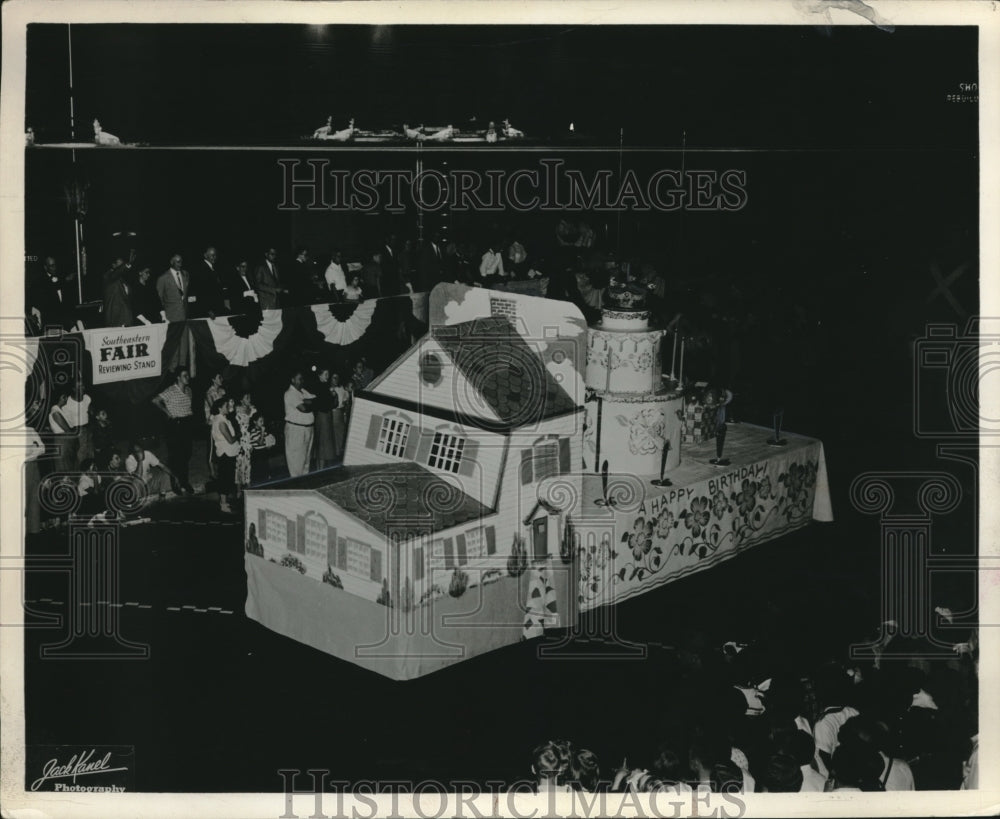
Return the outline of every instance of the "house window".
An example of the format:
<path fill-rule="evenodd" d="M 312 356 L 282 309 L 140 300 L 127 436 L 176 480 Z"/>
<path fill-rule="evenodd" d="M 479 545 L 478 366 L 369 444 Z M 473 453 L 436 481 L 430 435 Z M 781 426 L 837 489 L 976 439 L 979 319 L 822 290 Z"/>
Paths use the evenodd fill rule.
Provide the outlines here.
<path fill-rule="evenodd" d="M 483 554 L 483 544 L 482 529 L 476 529 L 470 530 L 465 533 L 465 540 L 466 556 L 468 560 L 473 560 L 480 559 Z"/>
<path fill-rule="evenodd" d="M 311 557 L 322 558 L 327 554 L 329 536 L 328 527 L 325 521 L 317 515 L 309 515 L 305 520 L 305 553 Z"/>
<path fill-rule="evenodd" d="M 349 573 L 366 578 L 369 578 L 371 574 L 371 547 L 365 544 L 350 538 L 344 538 L 346 546 L 346 569 Z"/>
<path fill-rule="evenodd" d="M 455 473 L 459 471 L 463 452 L 465 445 L 465 439 L 459 436 L 440 432 L 436 432 L 431 446 L 428 466 Z"/>
<path fill-rule="evenodd" d="M 395 457 L 403 457 L 406 444 L 410 429 L 410 424 L 400 418 L 386 417 L 382 419 L 377 448 L 379 452 Z"/>
<path fill-rule="evenodd" d="M 534 446 L 534 458 L 535 480 L 542 481 L 559 473 L 559 457 L 557 440 L 549 440 Z"/>
<path fill-rule="evenodd" d="M 275 512 L 269 510 L 265 510 L 266 527 L 263 536 L 267 541 L 276 542 L 285 542 L 288 536 L 287 522 L 285 517 Z"/>

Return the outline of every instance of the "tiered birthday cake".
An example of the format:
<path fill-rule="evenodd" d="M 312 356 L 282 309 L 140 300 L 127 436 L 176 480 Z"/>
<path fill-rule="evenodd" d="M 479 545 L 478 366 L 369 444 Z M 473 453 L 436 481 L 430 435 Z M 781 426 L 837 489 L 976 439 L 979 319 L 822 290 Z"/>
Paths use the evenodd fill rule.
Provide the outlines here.
<path fill-rule="evenodd" d="M 655 478 L 679 466 L 682 424 L 677 412 L 683 405 L 682 399 L 661 376 L 660 342 L 665 331 L 651 326 L 645 291 L 630 285 L 613 285 L 609 290 L 610 306 L 602 311 L 602 319 L 589 329 L 585 383 L 587 390 L 584 459 L 588 470 L 603 472 L 606 464 L 609 473 Z M 667 446 L 665 462 L 662 455 Z"/>

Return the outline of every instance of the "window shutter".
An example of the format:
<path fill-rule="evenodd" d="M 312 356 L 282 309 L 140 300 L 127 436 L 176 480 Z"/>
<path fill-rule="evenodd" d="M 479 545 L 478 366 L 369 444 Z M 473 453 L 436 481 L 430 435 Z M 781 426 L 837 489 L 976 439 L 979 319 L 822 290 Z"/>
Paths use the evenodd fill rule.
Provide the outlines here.
<path fill-rule="evenodd" d="M 460 566 L 466 565 L 468 561 L 467 557 L 465 534 L 459 534 L 456 536 L 457 556 L 457 564 Z"/>
<path fill-rule="evenodd" d="M 297 521 L 296 536 L 297 534 L 296 545 L 296 550 L 301 554 L 305 554 L 305 529 L 306 529 L 304 516 L 298 516 Z"/>
<path fill-rule="evenodd" d="M 292 519 L 286 519 L 286 548 L 290 551 L 294 551 L 296 542 L 295 523 Z"/>
<path fill-rule="evenodd" d="M 347 550 L 346 539 L 343 537 L 339 537 L 338 540 L 337 569 L 346 570 L 347 566 Z"/>
<path fill-rule="evenodd" d="M 521 484 L 526 485 L 532 483 L 533 478 L 532 469 L 532 461 L 533 453 L 531 447 L 521 450 Z"/>
<path fill-rule="evenodd" d="M 420 432 L 418 446 L 415 459 L 418 463 L 426 463 L 429 457 L 431 447 L 435 433 L 431 430 L 427 430 L 421 429 Z"/>
<path fill-rule="evenodd" d="M 329 567 L 338 566 L 337 547 L 337 539 L 336 528 L 328 526 L 327 551 L 327 560 Z"/>
<path fill-rule="evenodd" d="M 467 476 L 473 476 L 477 463 L 476 458 L 479 444 L 471 439 L 465 439 L 458 471 L 460 475 Z"/>
<path fill-rule="evenodd" d="M 487 555 L 492 555 L 496 553 L 495 536 L 495 530 L 493 526 L 485 526 L 486 550 Z"/>
<path fill-rule="evenodd" d="M 570 438 L 565 437 L 559 439 L 559 470 L 560 474 L 565 474 L 571 472 Z"/>
<path fill-rule="evenodd" d="M 258 539 L 263 540 L 267 538 L 267 511 L 261 507 L 258 512 L 258 520 L 257 533 Z"/>
<path fill-rule="evenodd" d="M 444 560 L 445 569 L 448 570 L 453 569 L 455 565 L 453 542 L 451 538 L 446 538 L 443 540 Z"/>
<path fill-rule="evenodd" d="M 374 413 L 370 419 L 369 430 L 365 446 L 370 449 L 377 449 L 382 422 L 382 417 Z"/>
<path fill-rule="evenodd" d="M 413 558 L 414 562 L 413 571 L 415 580 L 423 580 L 425 572 L 424 557 L 424 551 L 423 547 L 418 546 L 413 548 Z"/>
<path fill-rule="evenodd" d="M 403 459 L 411 461 L 415 460 L 419 441 L 423 431 L 415 425 L 411 425 L 409 429 L 403 455 Z"/>
<path fill-rule="evenodd" d="M 373 581 L 378 582 L 382 581 L 382 555 L 379 550 L 372 548 L 370 552 L 371 558 L 370 557 L 371 572 L 370 576 Z"/>

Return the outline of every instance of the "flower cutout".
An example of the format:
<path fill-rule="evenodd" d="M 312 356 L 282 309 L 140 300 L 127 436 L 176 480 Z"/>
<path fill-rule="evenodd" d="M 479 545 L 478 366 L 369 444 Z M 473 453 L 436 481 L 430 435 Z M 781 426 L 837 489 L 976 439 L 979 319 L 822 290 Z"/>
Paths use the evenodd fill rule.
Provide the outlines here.
<path fill-rule="evenodd" d="M 758 489 L 758 494 L 761 499 L 768 499 L 771 495 L 772 490 L 770 476 L 766 476 L 759 482 Z"/>
<path fill-rule="evenodd" d="M 753 509 L 756 504 L 757 484 L 758 483 L 744 479 L 741 485 L 741 490 L 737 495 L 737 502 L 740 513 L 745 516 Z"/>
<path fill-rule="evenodd" d="M 712 497 L 711 505 L 712 511 L 717 519 L 721 519 L 727 510 L 728 506 L 728 501 L 723 491 L 717 490 Z"/>
<path fill-rule="evenodd" d="M 639 560 L 651 550 L 652 544 L 652 539 L 648 537 L 645 532 L 630 533 L 628 543 L 635 560 Z"/>
<path fill-rule="evenodd" d="M 699 537 L 702 531 L 707 525 L 710 518 L 708 497 L 702 496 L 693 500 L 688 514 L 685 517 L 685 525 L 691 532 L 693 537 Z"/>
<path fill-rule="evenodd" d="M 671 511 L 667 510 L 660 515 L 657 521 L 656 530 L 657 536 L 663 539 L 667 538 L 671 530 L 674 526 L 674 517 Z"/>
<path fill-rule="evenodd" d="M 662 414 L 658 409 L 648 408 L 637 413 L 628 420 L 629 432 L 629 449 L 632 454 L 641 455 L 647 455 L 659 452 L 665 439 L 665 426 Z"/>

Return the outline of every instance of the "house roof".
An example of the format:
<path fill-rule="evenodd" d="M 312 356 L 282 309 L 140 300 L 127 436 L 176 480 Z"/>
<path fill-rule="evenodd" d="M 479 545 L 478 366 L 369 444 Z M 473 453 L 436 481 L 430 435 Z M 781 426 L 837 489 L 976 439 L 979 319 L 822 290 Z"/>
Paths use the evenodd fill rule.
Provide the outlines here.
<path fill-rule="evenodd" d="M 531 349 L 509 321 L 501 317 L 488 317 L 451 325 L 440 325 L 433 328 L 433 336 L 475 390 L 481 395 L 505 426 L 519 427 L 575 410 L 577 405 L 548 370 L 538 352 Z"/>
<path fill-rule="evenodd" d="M 449 481 L 415 463 L 403 461 L 397 463 L 337 468 L 262 486 L 258 489 L 280 491 L 299 490 L 316 492 L 368 526 L 384 534 L 396 525 L 411 531 L 425 529 L 428 534 L 448 529 L 493 513 L 491 509 L 462 491 L 457 482 Z"/>

